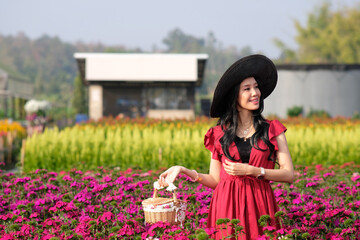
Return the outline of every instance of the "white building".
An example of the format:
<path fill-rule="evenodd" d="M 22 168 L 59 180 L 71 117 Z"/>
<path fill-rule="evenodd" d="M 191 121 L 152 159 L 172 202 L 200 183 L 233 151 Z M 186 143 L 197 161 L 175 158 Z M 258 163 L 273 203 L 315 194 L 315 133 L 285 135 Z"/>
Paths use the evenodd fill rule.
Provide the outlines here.
<path fill-rule="evenodd" d="M 77 62 L 81 77 L 84 83 L 88 85 L 89 95 L 89 117 L 96 120 L 104 116 L 116 116 L 120 114 L 131 117 L 135 117 L 142 116 L 154 118 L 182 118 L 189 119 L 194 118 L 195 92 L 195 87 L 200 86 L 203 80 L 205 67 L 208 56 L 207 54 L 126 54 L 104 53 L 75 53 L 74 56 Z"/>
<path fill-rule="evenodd" d="M 307 115 L 311 109 L 316 110 L 323 110 L 327 112 L 332 116 L 341 116 L 352 117 L 356 112 L 360 114 L 360 64 L 297 64 L 295 65 L 277 65 L 278 75 L 278 82 L 274 91 L 265 101 L 264 116 L 271 114 L 275 114 L 281 117 L 287 117 L 287 109 L 297 106 L 302 106 L 304 110 L 304 114 Z"/>

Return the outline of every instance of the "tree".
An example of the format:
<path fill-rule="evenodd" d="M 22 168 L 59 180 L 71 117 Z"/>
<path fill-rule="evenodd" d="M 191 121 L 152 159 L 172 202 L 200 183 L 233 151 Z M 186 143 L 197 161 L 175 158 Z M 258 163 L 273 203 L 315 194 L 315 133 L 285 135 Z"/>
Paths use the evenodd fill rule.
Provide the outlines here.
<path fill-rule="evenodd" d="M 79 75 L 74 79 L 74 88 L 73 103 L 73 107 L 76 113 L 86 113 L 88 112 L 87 107 L 87 100 L 85 88 Z"/>
<path fill-rule="evenodd" d="M 199 38 L 186 34 L 180 29 L 176 28 L 168 33 L 167 37 L 163 41 L 167 48 L 166 52 L 173 53 L 206 53 L 210 56 L 206 63 L 205 76 L 205 80 L 200 88 L 198 89 L 200 94 L 207 95 L 213 92 L 215 87 L 223 72 L 236 60 L 245 55 L 252 54 L 252 49 L 248 46 L 246 46 L 239 51 L 235 46 L 229 46 L 225 48 L 223 47 L 221 42 L 217 40 L 213 32 L 209 32 L 206 38 Z"/>
<path fill-rule="evenodd" d="M 294 22 L 298 33 L 296 37 L 296 40 L 299 45 L 297 52 L 288 48 L 279 40 L 275 38 L 275 44 L 283 51 L 282 58 L 283 61 L 290 61 L 302 63 L 360 63 L 360 5 L 352 8 L 343 8 L 337 11 L 331 11 L 329 3 L 326 3 L 308 15 L 307 23 L 304 27 L 297 21 Z"/>
<path fill-rule="evenodd" d="M 177 53 L 198 53 L 202 51 L 204 47 L 205 43 L 205 40 L 201 38 L 197 38 L 190 35 L 186 35 L 183 31 L 177 28 L 172 31 L 169 32 L 167 37 L 163 40 L 163 43 L 167 46 L 168 50 L 167 49 L 168 52 Z"/>

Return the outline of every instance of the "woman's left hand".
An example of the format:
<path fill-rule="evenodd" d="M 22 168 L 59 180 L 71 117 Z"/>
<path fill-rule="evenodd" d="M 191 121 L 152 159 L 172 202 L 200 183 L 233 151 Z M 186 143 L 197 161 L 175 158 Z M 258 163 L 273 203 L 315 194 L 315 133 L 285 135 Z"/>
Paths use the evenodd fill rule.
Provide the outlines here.
<path fill-rule="evenodd" d="M 226 160 L 225 161 L 224 165 L 223 163 L 224 169 L 229 175 L 247 175 L 248 173 L 248 171 L 249 165 L 244 163 L 239 163 L 233 162 Z"/>

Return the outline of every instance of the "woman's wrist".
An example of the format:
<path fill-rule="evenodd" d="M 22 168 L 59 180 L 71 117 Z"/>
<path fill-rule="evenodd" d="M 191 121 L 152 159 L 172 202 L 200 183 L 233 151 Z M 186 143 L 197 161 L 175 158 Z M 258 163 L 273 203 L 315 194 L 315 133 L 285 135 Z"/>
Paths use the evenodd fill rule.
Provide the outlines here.
<path fill-rule="evenodd" d="M 254 176 L 256 173 L 256 167 L 255 167 L 251 165 L 247 165 L 246 168 L 246 175 Z"/>
<path fill-rule="evenodd" d="M 186 170 L 187 170 L 185 167 L 181 166 L 179 166 L 180 168 L 179 174 L 183 174 L 182 173 L 186 174 Z"/>
<path fill-rule="evenodd" d="M 202 180 L 202 178 L 201 178 L 199 173 L 195 170 L 191 170 L 187 169 L 186 170 L 185 174 L 189 177 L 192 182 L 197 182 Z"/>
<path fill-rule="evenodd" d="M 195 173 L 195 177 L 190 179 L 192 180 L 190 181 L 196 182 L 200 181 L 203 179 L 199 176 L 201 175 L 195 170 L 191 170 Z"/>
<path fill-rule="evenodd" d="M 259 176 L 260 172 L 261 174 L 261 169 L 260 167 L 256 167 L 251 165 L 248 165 L 246 171 L 246 175 L 249 175 L 255 177 Z"/>
<path fill-rule="evenodd" d="M 191 170 L 181 166 L 180 171 L 180 173 L 182 173 L 188 176 L 192 182 L 197 182 L 202 180 L 202 178 L 199 173 L 195 170 Z"/>

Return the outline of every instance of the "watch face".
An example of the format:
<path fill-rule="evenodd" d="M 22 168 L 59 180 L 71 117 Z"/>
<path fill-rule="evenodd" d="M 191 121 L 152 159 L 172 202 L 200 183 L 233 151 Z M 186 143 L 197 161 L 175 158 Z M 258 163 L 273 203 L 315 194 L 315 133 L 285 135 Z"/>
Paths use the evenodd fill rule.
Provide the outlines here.
<path fill-rule="evenodd" d="M 256 177 L 261 180 L 262 179 L 264 179 L 265 173 L 265 169 L 261 167 L 261 173 Z"/>

